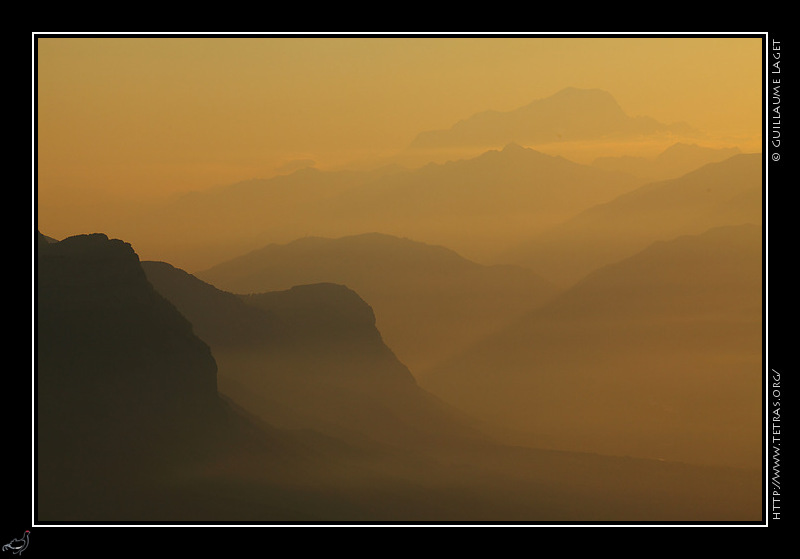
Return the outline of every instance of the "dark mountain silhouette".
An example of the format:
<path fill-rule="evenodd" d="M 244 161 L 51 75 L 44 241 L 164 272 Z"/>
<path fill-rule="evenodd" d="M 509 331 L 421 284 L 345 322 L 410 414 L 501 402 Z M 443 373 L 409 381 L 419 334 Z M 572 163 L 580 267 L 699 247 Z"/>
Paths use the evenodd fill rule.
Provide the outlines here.
<path fill-rule="evenodd" d="M 57 243 L 40 243 L 37 252 L 37 476 L 39 483 L 39 512 L 46 518 L 64 511 L 67 501 L 78 498 L 77 510 L 81 510 L 81 495 L 101 491 L 108 474 L 102 474 L 103 468 L 124 473 L 146 467 L 166 455 L 173 461 L 193 447 L 181 443 L 197 423 L 202 424 L 216 400 L 216 366 L 207 346 L 193 335 L 189 323 L 147 283 L 131 245 L 97 234 L 69 238 Z M 177 451 L 170 450 L 170 440 L 177 442 Z"/>
<path fill-rule="evenodd" d="M 666 125 L 648 117 L 629 117 L 620 107 L 611 94 L 599 89 L 583 89 L 568 87 L 548 97 L 537 100 L 525 106 L 508 112 L 488 111 L 478 113 L 453 125 L 450 129 L 423 132 L 414 139 L 410 147 L 421 149 L 438 149 L 456 147 L 496 147 L 512 142 L 532 144 L 577 140 L 604 140 L 645 136 L 670 133 L 693 134 L 693 130 L 685 123 Z"/>
<path fill-rule="evenodd" d="M 297 286 L 285 291 L 254 294 L 240 297 L 219 290 L 165 263 L 145 262 L 143 266 L 151 283 L 192 321 L 199 336 L 211 346 L 220 368 L 220 389 L 252 412 L 273 425 L 290 428 L 313 428 L 350 441 L 413 446 L 451 441 L 485 439 L 462 418 L 419 387 L 408 370 L 384 343 L 376 326 L 372 310 L 356 293 L 344 286 L 330 283 Z"/>
<path fill-rule="evenodd" d="M 656 243 L 634 256 L 596 271 L 552 301 L 445 365 L 424 379 L 426 388 L 474 416 L 529 436 L 513 439 L 537 446 L 759 468 L 761 461 L 762 259 L 760 229 L 754 225 L 713 229 L 703 234 Z"/>
<path fill-rule="evenodd" d="M 425 370 L 544 302 L 556 292 L 549 283 L 529 270 L 512 266 L 483 266 L 463 258 L 449 249 L 382 234 L 373 233 L 336 239 L 304 238 L 285 245 L 273 244 L 218 265 L 196 275 L 222 289 L 237 293 L 248 293 L 287 289 L 296 285 L 324 282 L 343 283 L 360 294 L 375 311 L 379 330 L 387 342 L 415 375 L 424 374 Z"/>
<path fill-rule="evenodd" d="M 739 148 L 712 148 L 700 146 L 694 144 L 676 143 L 671 146 L 653 158 L 625 156 L 615 157 L 602 157 L 595 159 L 592 165 L 606 170 L 622 172 L 648 180 L 664 180 L 677 178 L 706 164 L 722 161 L 740 153 Z"/>
<path fill-rule="evenodd" d="M 99 234 L 78 236 L 37 247 L 36 433 L 36 515 L 38 520 L 146 520 L 235 518 L 241 514 L 257 517 L 299 517 L 330 509 L 332 515 L 352 514 L 352 506 L 345 502 L 331 505 L 327 496 L 312 500 L 300 512 L 292 502 L 311 489 L 301 487 L 292 498 L 281 485 L 302 483 L 313 476 L 321 459 L 332 471 L 340 467 L 342 451 L 319 436 L 289 434 L 255 422 L 234 404 L 219 397 L 216 388 L 216 364 L 207 345 L 193 334 L 191 324 L 149 284 L 130 244 Z M 242 480 L 259 477 L 243 491 Z"/>
<path fill-rule="evenodd" d="M 377 521 L 608 520 L 759 520 L 760 512 L 759 484 L 740 471 L 643 460 L 506 447 L 481 442 L 457 447 L 437 446 L 422 452 L 380 450 L 351 446 L 315 432 L 276 430 L 214 392 L 214 360 L 207 345 L 192 333 L 192 325 L 147 282 L 136 255 L 127 243 L 89 234 L 37 247 L 36 338 L 36 452 L 35 517 L 37 524 L 91 521 L 163 523 L 177 521 Z M 274 294 L 268 306 L 279 316 L 308 298 L 306 293 Z M 350 309 L 353 296 L 344 290 L 322 317 Z M 365 312 L 341 313 L 351 329 L 364 331 Z M 259 328 L 265 313 L 254 307 L 241 332 Z M 298 325 L 321 324 L 310 307 L 296 318 Z M 386 381 L 399 386 L 410 377 L 401 373 Z M 316 381 L 327 375 L 322 368 L 305 378 Z"/>
<path fill-rule="evenodd" d="M 389 518 L 435 519 L 439 518 L 486 519 L 632 518 L 638 515 L 676 518 L 686 513 L 685 501 L 697 508 L 688 513 L 693 518 L 757 518 L 760 478 L 735 470 L 695 467 L 668 463 L 506 447 L 477 439 L 451 411 L 421 391 L 380 342 L 369 308 L 351 291 L 339 285 L 305 285 L 285 291 L 244 296 L 227 294 L 168 264 L 143 262 L 150 280 L 191 319 L 201 337 L 209 341 L 220 364 L 220 386 L 227 389 L 226 371 L 238 371 L 230 389 L 249 408 L 278 424 L 312 427 L 339 435 L 357 446 L 403 449 L 401 454 L 367 455 L 367 472 L 363 483 L 343 479 L 351 498 Z M 633 505 L 638 492 L 648 496 L 638 505 Z M 364 462 L 355 466 L 362 475 Z"/>
<path fill-rule="evenodd" d="M 58 242 L 57 240 L 46 236 L 37 231 L 37 246 L 46 245 L 50 243 L 53 243 Z"/>
<path fill-rule="evenodd" d="M 159 258 L 191 271 L 203 270 L 230 257 L 276 242 L 283 243 L 307 236 L 340 237 L 375 231 L 447 246 L 470 258 L 493 256 L 523 235 L 531 236 L 557 224 L 598 203 L 605 202 L 642 184 L 639 179 L 554 157 L 512 144 L 501 151 L 490 151 L 476 158 L 408 170 L 394 168 L 368 172 L 330 172 L 308 169 L 266 180 L 254 180 L 185 196 L 165 206 L 114 225 L 146 255 L 157 251 Z"/>
<path fill-rule="evenodd" d="M 97 386 L 99 390 L 108 390 L 104 383 L 113 383 L 114 392 L 133 403 L 139 400 L 148 404 L 144 408 L 121 410 L 119 401 L 110 404 L 102 412 L 120 414 L 120 421 L 128 417 L 137 422 L 141 419 L 130 415 L 139 413 L 168 414 L 195 414 L 216 398 L 216 366 L 208 348 L 192 334 L 191 325 L 164 299 L 155 292 L 147 281 L 131 246 L 118 240 L 109 240 L 104 234 L 74 237 L 38 248 L 38 325 L 41 398 L 62 401 L 74 385 Z M 118 374 L 108 376 L 106 355 L 88 355 L 77 340 L 90 340 L 97 347 L 112 354 Z M 72 395 L 86 401 L 86 405 L 106 405 L 86 394 Z M 81 364 L 69 372 L 81 378 L 68 377 L 60 372 L 65 366 Z M 163 400 L 151 401 L 155 385 Z M 153 347 L 149 353 L 140 351 L 143 346 Z"/>
<path fill-rule="evenodd" d="M 760 224 L 762 219 L 762 163 L 760 154 L 740 154 L 718 163 L 712 163 L 676 179 L 648 184 L 606 203 L 593 207 L 510 252 L 506 260 L 546 272 L 548 278 L 564 285 L 573 283 L 592 270 L 636 253 L 655 241 L 672 239 L 680 235 L 697 234 L 714 227 L 749 223 Z"/>

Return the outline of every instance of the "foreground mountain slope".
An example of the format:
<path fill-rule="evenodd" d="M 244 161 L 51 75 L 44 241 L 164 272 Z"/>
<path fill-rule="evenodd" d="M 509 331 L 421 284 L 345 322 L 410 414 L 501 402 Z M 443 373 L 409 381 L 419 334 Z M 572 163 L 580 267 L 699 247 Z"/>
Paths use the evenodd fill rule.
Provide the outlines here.
<path fill-rule="evenodd" d="M 199 336 L 210 344 L 220 367 L 220 389 L 253 413 L 276 426 L 296 428 L 314 428 L 349 441 L 407 446 L 418 446 L 484 438 L 456 413 L 419 387 L 409 371 L 386 345 L 376 327 L 373 311 L 356 293 L 344 286 L 330 283 L 297 286 L 285 291 L 255 294 L 239 297 L 223 292 L 168 264 L 145 262 L 143 266 L 152 284 L 178 307 L 193 323 Z"/>
<path fill-rule="evenodd" d="M 759 476 L 749 472 L 593 455 L 539 451 L 505 446 L 482 440 L 462 427 L 452 428 L 453 415 L 432 414 L 428 406 L 420 406 L 416 386 L 377 367 L 359 340 L 364 333 L 371 339 L 360 311 L 340 299 L 331 300 L 329 290 L 352 293 L 340 286 L 302 286 L 288 291 L 234 297 L 164 263 L 143 263 L 153 283 L 189 316 L 220 358 L 220 385 L 225 389 L 225 367 L 252 367 L 252 374 L 236 374 L 240 385 L 231 387 L 244 404 L 273 421 L 307 425 L 342 436 L 353 444 L 371 447 L 377 440 L 389 454 L 369 461 L 372 472 L 366 481 L 340 480 L 356 500 L 365 498 L 364 490 L 381 501 L 386 510 L 405 519 L 435 520 L 444 508 L 453 519 L 494 520 L 501 518 L 523 518 L 531 521 L 585 518 L 628 519 L 642 517 L 673 519 L 686 515 L 693 518 L 758 519 Z M 277 337 L 275 344 L 264 338 L 239 335 L 249 330 Z M 410 505 L 408 499 L 425 499 L 426 506 Z M 319 353 L 317 342 L 330 347 L 332 351 Z M 410 389 L 416 400 L 398 398 Z M 389 410 L 396 417 L 389 423 L 382 415 Z M 300 336 L 280 335 L 296 328 Z M 254 353 L 269 354 L 269 358 L 253 359 Z M 720 500 L 709 506 L 709 494 Z M 269 318 L 252 311 L 267 310 Z M 408 425 L 417 431 L 409 438 Z M 389 399 L 383 390 L 395 393 Z M 695 509 L 688 513 L 685 502 Z"/>
<path fill-rule="evenodd" d="M 35 399 L 36 411 L 35 519 L 38 525 L 101 521 L 149 523 L 243 521 L 271 522 L 422 521 L 525 521 L 660 520 L 756 520 L 760 519 L 759 479 L 734 469 L 706 468 L 661 462 L 505 447 L 477 441 L 471 445 L 430 448 L 423 452 L 355 447 L 310 431 L 284 431 L 265 425 L 230 401 L 213 394 L 214 361 L 206 344 L 193 335 L 191 326 L 148 283 L 129 244 L 92 234 L 37 247 Z M 6 430 L 9 439 L 18 435 L 18 425 Z"/>
<path fill-rule="evenodd" d="M 249 293 L 287 289 L 296 285 L 329 282 L 347 285 L 365 299 L 375 311 L 378 327 L 387 343 L 411 369 L 415 375 L 423 375 L 426 370 L 550 298 L 556 291 L 548 282 L 529 270 L 512 266 L 483 266 L 465 259 L 448 249 L 381 234 L 366 234 L 335 239 L 305 238 L 283 245 L 273 244 L 196 274 L 221 289 L 237 293 Z"/>
<path fill-rule="evenodd" d="M 655 244 L 632 257 L 596 271 L 549 303 L 479 344 L 426 377 L 423 386 L 467 412 L 519 435 L 514 440 L 538 446 L 758 468 L 761 460 L 762 261 L 760 228 L 746 225 L 719 229 Z"/>
<path fill-rule="evenodd" d="M 676 179 L 651 183 L 587 210 L 509 253 L 507 260 L 547 273 L 547 277 L 565 286 L 573 283 L 594 269 L 632 255 L 656 241 L 673 239 L 677 236 L 699 234 L 711 228 L 749 223 L 760 224 L 762 220 L 762 159 L 760 154 L 740 154 L 718 163 L 712 163 Z"/>
<path fill-rule="evenodd" d="M 332 451 L 314 438 L 284 433 L 264 425 L 256 425 L 241 409 L 217 396 L 216 364 L 207 345 L 194 335 L 190 323 L 149 284 L 130 245 L 95 233 L 37 246 L 36 470 L 37 488 L 36 512 L 38 520 L 121 520 L 185 518 L 233 518 L 244 509 L 258 515 L 295 517 L 293 499 L 280 486 L 313 477 L 320 459 L 334 471 L 341 462 Z M 263 502 L 257 512 L 241 505 L 242 494 L 234 482 L 257 471 L 264 478 L 250 490 L 262 492 Z M 351 510 L 347 502 L 331 505 L 327 497 L 309 501 L 301 517 L 314 511 Z M 233 487 L 229 493 L 218 495 L 220 485 Z"/>

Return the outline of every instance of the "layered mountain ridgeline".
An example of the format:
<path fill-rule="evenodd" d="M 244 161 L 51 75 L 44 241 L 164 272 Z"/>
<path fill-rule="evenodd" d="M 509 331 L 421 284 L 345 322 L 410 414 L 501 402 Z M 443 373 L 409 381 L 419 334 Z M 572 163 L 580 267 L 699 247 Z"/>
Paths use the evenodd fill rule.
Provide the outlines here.
<path fill-rule="evenodd" d="M 213 393 L 214 362 L 205 343 L 193 336 L 189 323 L 146 282 L 135 253 L 128 244 L 92 234 L 37 247 L 36 434 L 36 519 L 39 524 L 84 521 L 150 522 L 195 521 L 456 521 L 729 520 L 760 519 L 759 480 L 751 492 L 752 480 L 740 471 L 590 455 L 511 448 L 483 443 L 429 449 L 425 452 L 365 450 L 311 432 L 276 430 Z M 295 294 L 275 294 L 269 305 L 277 315 L 264 320 L 265 312 L 252 306 L 239 331 L 218 334 L 229 343 L 248 344 L 263 338 L 248 331 L 269 333 L 270 323 L 296 305 Z M 345 321 L 357 330 L 365 330 L 366 312 L 356 311 Z M 393 386 L 414 385 L 403 372 L 394 369 Z M 349 308 L 352 297 L 343 295 L 333 310 Z M 314 383 L 329 371 L 319 370 L 304 377 Z M 222 300 L 210 314 L 217 316 L 228 304 Z M 187 291 L 188 296 L 204 299 L 203 290 Z M 309 318 L 294 317 L 301 329 Z"/>
<path fill-rule="evenodd" d="M 672 239 L 680 235 L 695 235 L 714 227 L 762 223 L 762 157 L 758 154 L 740 154 L 718 163 L 712 163 L 677 179 L 651 183 L 590 209 L 511 251 L 505 259 L 546 273 L 548 278 L 562 285 L 570 285 L 594 269 L 630 256 L 656 241 Z"/>
<path fill-rule="evenodd" d="M 511 111 L 485 111 L 458 122 L 449 129 L 423 132 L 418 135 L 411 144 L 412 149 L 439 149 L 457 147 L 496 147 L 512 142 L 534 144 L 578 140 L 611 140 L 662 134 L 692 135 L 697 133 L 684 123 L 666 125 L 648 117 L 630 117 L 621 108 L 611 94 L 599 89 L 583 89 L 568 87 L 549 97 L 536 100 L 527 105 Z"/>
<path fill-rule="evenodd" d="M 722 161 L 740 153 L 739 148 L 713 148 L 701 146 L 694 144 L 676 143 L 652 158 L 627 156 L 611 157 L 602 157 L 595 159 L 592 165 L 606 170 L 622 172 L 644 179 L 653 181 L 677 178 L 707 164 Z"/>
<path fill-rule="evenodd" d="M 332 506 L 324 495 L 298 509 L 295 501 L 311 489 L 298 487 L 292 495 L 280 486 L 285 483 L 301 483 L 319 469 L 315 464 L 321 459 L 332 472 L 342 466 L 327 442 L 316 436 L 290 435 L 256 423 L 235 405 L 219 398 L 216 387 L 216 364 L 207 345 L 193 334 L 191 324 L 149 284 L 130 244 L 97 234 L 66 238 L 62 241 L 37 245 L 36 354 L 36 518 L 42 521 L 91 520 L 141 520 L 304 517 L 317 511 L 331 510 L 333 515 L 350 514 L 352 508 L 346 501 Z M 244 492 L 240 483 L 255 478 Z"/>
<path fill-rule="evenodd" d="M 79 399 L 87 406 L 103 406 L 95 412 L 119 414 L 120 421 L 130 417 L 136 423 L 140 418 L 131 414 L 174 415 L 192 419 L 216 399 L 216 366 L 207 346 L 192 334 L 191 325 L 162 297 L 157 294 L 148 283 L 131 246 L 119 240 L 109 240 L 105 235 L 97 234 L 69 238 L 60 242 L 38 246 L 37 320 L 40 399 L 48 405 L 42 407 L 51 412 L 56 405 Z M 115 394 L 131 404 L 131 409 L 120 408 L 122 402 L 106 402 L 85 390 L 93 385 L 100 392 Z M 108 375 L 109 358 L 115 361 L 113 368 L 118 374 Z M 80 419 L 92 423 L 91 412 Z M 159 393 L 161 400 L 152 400 L 153 393 Z M 80 386 L 80 393 L 72 394 L 75 386 Z M 87 351 L 89 342 L 95 351 Z"/>
<path fill-rule="evenodd" d="M 218 265 L 196 275 L 222 289 L 237 293 L 249 293 L 288 289 L 296 285 L 329 282 L 347 285 L 365 299 L 375 311 L 378 328 L 388 344 L 416 376 L 423 375 L 426 370 L 549 299 L 556 292 L 552 284 L 527 269 L 511 266 L 483 266 L 463 258 L 449 249 L 382 234 L 373 233 L 335 239 L 305 238 L 283 245 L 273 244 Z"/>
<path fill-rule="evenodd" d="M 191 321 L 198 335 L 210 345 L 219 365 L 220 390 L 269 423 L 285 428 L 313 428 L 352 442 L 410 447 L 485 439 L 460 416 L 418 386 L 410 372 L 384 343 L 376 326 L 373 311 L 356 293 L 344 286 L 329 283 L 297 286 L 285 291 L 237 296 L 221 291 L 166 263 L 144 262 L 143 266 L 151 283 Z"/>
<path fill-rule="evenodd" d="M 344 286 L 326 284 L 299 286 L 286 291 L 240 296 L 225 293 L 168 264 L 145 262 L 143 266 L 154 285 L 189 317 L 200 336 L 210 344 L 219 363 L 221 389 L 272 422 L 288 426 L 306 426 L 339 436 L 360 448 L 381 448 L 385 453 L 367 455 L 352 478 L 335 480 L 352 502 L 359 502 L 383 520 L 473 520 L 521 519 L 529 521 L 591 519 L 759 519 L 759 478 L 733 469 L 702 468 L 670 463 L 507 447 L 479 439 L 464 423 L 464 419 L 422 392 L 381 342 L 368 306 Z M 235 377 L 229 384 L 226 378 L 229 370 Z"/>
<path fill-rule="evenodd" d="M 323 219 L 326 205 L 341 194 L 366 183 L 377 181 L 403 169 L 387 167 L 371 171 L 323 171 L 310 167 L 265 179 L 251 179 L 202 191 L 189 192 L 133 218 L 123 216 L 118 226 L 128 238 L 135 239 L 137 248 L 142 254 L 156 251 L 160 258 L 180 265 L 188 269 L 200 269 L 236 254 L 257 248 L 272 239 L 291 239 L 330 224 Z"/>
<path fill-rule="evenodd" d="M 760 227 L 746 225 L 712 230 L 700 235 L 656 243 L 633 257 L 598 270 L 548 304 L 461 355 L 425 378 L 424 386 L 447 401 L 481 419 L 508 429 L 510 440 L 535 446 L 746 467 L 757 471 L 761 466 L 762 260 Z"/>
<path fill-rule="evenodd" d="M 430 164 L 416 170 L 387 176 L 382 180 L 365 184 L 330 201 L 326 209 L 330 219 L 358 226 L 353 232 L 377 231 L 446 246 L 469 258 L 481 261 L 488 260 L 520 238 L 537 234 L 596 204 L 607 201 L 642 184 L 641 180 L 622 173 L 606 171 L 509 143 L 501 150 L 491 150 L 477 157 L 440 164 Z"/>
<path fill-rule="evenodd" d="M 188 195 L 149 213 L 117 221 L 115 230 L 124 232 L 142 254 L 151 255 L 190 271 L 205 269 L 236 254 L 242 254 L 271 242 L 283 243 L 307 236 L 340 237 L 375 231 L 447 246 L 472 259 L 493 256 L 509 246 L 521 235 L 530 237 L 598 203 L 605 202 L 644 183 L 639 179 L 554 157 L 512 144 L 501 151 L 490 151 L 478 157 L 440 165 L 432 164 L 415 170 L 388 169 L 372 172 L 329 172 L 306 168 L 290 175 L 251 181 Z"/>

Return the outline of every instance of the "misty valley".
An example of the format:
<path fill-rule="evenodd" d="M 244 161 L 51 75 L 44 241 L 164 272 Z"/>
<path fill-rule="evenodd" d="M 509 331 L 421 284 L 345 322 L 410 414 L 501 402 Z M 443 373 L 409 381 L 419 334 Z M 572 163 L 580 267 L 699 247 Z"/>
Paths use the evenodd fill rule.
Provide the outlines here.
<path fill-rule="evenodd" d="M 516 110 L 479 112 L 447 129 L 423 131 L 406 147 L 407 159 L 367 169 L 324 170 L 309 164 L 282 174 L 189 192 L 136 208 L 111 208 L 77 234 L 53 235 L 47 219 L 38 219 L 35 243 L 35 515 L 37 522 L 418 522 L 565 522 L 760 521 L 762 517 L 762 348 L 763 315 L 762 154 L 711 142 L 689 125 L 628 116 L 609 92 L 569 87 Z M 620 155 L 603 147 L 648 140 L 665 146 L 653 155 Z M 597 156 L 583 162 L 552 153 L 561 141 L 590 147 Z"/>

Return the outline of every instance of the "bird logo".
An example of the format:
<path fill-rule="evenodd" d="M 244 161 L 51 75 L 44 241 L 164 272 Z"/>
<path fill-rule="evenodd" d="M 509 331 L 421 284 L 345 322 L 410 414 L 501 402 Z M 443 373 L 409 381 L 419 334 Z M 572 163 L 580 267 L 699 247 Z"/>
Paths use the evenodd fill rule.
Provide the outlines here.
<path fill-rule="evenodd" d="M 4 552 L 10 550 L 14 554 L 19 554 L 27 548 L 29 541 L 29 530 L 26 530 L 22 538 L 20 539 L 14 539 L 10 542 L 4 545 L 2 549 Z"/>

